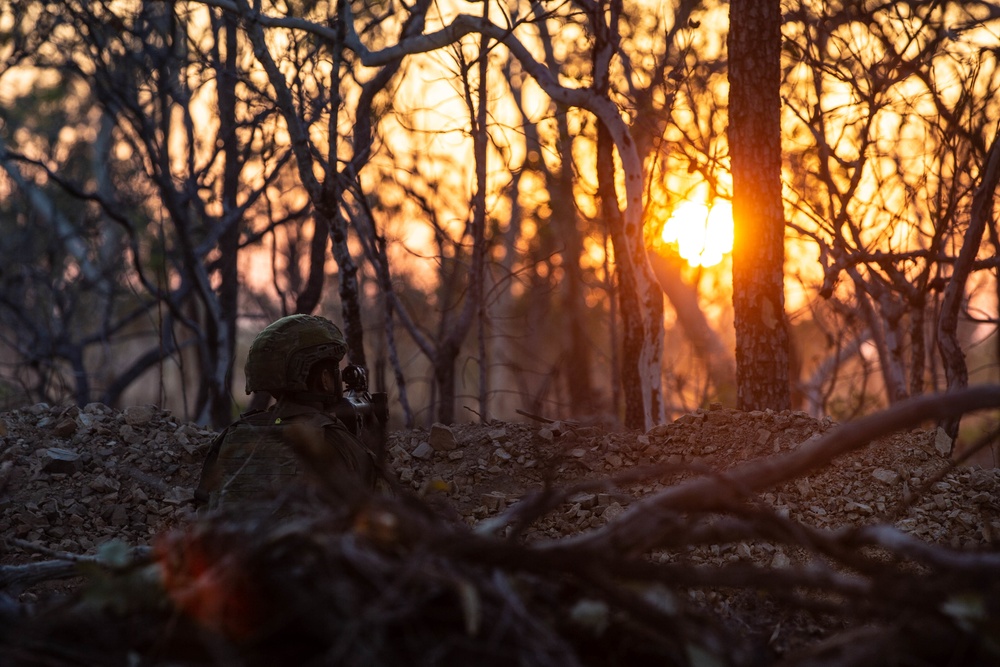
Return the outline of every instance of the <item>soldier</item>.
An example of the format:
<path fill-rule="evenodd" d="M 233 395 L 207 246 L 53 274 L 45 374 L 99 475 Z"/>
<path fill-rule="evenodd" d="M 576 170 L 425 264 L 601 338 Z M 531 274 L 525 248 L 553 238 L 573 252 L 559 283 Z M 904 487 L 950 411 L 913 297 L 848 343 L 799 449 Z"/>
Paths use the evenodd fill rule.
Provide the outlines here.
<path fill-rule="evenodd" d="M 348 397 L 343 394 L 340 363 L 346 352 L 346 341 L 341 331 L 326 318 L 297 314 L 277 320 L 262 330 L 251 344 L 246 365 L 246 392 L 267 391 L 277 401 L 266 410 L 246 412 L 215 439 L 206 458 L 195 498 L 198 503 L 210 502 L 211 507 L 236 502 L 246 506 L 267 507 L 279 496 L 294 495 L 309 485 L 348 503 L 367 497 L 375 488 L 384 447 L 384 427 L 387 416 L 385 394 L 368 395 L 365 371 L 357 366 L 348 366 Z M 312 477 L 313 484 L 303 484 L 303 475 Z"/>

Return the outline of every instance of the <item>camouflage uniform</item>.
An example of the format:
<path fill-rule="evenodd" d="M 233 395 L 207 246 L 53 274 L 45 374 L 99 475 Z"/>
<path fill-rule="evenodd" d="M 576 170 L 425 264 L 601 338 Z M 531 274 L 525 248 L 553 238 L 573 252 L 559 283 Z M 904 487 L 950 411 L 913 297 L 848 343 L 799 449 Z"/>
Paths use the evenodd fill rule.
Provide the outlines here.
<path fill-rule="evenodd" d="M 375 489 L 382 436 L 368 434 L 367 443 L 354 434 L 334 413 L 332 407 L 341 398 L 338 362 L 345 356 L 346 343 L 340 330 L 326 319 L 307 315 L 294 315 L 278 320 L 262 330 L 251 346 L 246 364 L 247 392 L 267 391 L 279 400 L 268 410 L 245 413 L 214 440 L 205 462 L 195 500 L 215 505 L 237 502 L 243 505 L 266 506 L 279 496 L 302 491 L 304 475 L 322 476 L 317 485 L 349 502 L 361 498 Z M 321 361 L 336 377 L 336 392 L 320 393 L 306 384 L 310 370 Z M 308 445 L 293 452 L 291 446 L 296 441 Z"/>

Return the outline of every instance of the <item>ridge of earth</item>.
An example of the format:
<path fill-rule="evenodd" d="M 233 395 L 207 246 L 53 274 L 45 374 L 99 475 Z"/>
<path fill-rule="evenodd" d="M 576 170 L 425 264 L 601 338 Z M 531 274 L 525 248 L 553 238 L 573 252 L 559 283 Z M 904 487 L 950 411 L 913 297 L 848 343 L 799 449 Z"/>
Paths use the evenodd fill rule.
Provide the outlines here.
<path fill-rule="evenodd" d="M 470 526 L 499 514 L 525 494 L 547 483 L 564 487 L 589 480 L 606 480 L 639 467 L 660 463 L 669 472 L 636 483 L 575 494 L 558 509 L 536 521 L 524 535 L 524 540 L 553 539 L 594 528 L 613 520 L 633 502 L 691 475 L 691 469 L 722 471 L 743 462 L 791 450 L 836 426 L 830 419 L 817 420 L 802 412 L 740 411 L 717 407 L 687 414 L 647 432 L 611 432 L 570 422 L 458 424 L 390 433 L 387 450 L 389 467 L 403 487 L 448 506 Z M 0 414 L 0 535 L 18 539 L 0 550 L 0 564 L 19 564 L 45 559 L 46 555 L 21 546 L 22 542 L 70 554 L 93 554 L 104 544 L 115 540 L 133 546 L 148 545 L 155 535 L 193 516 L 192 500 L 203 459 L 216 432 L 181 420 L 155 406 L 132 406 L 119 411 L 97 403 L 81 408 L 40 404 Z M 950 445 L 937 430 L 915 429 L 891 435 L 835 459 L 829 466 L 757 495 L 780 514 L 814 527 L 831 528 L 887 522 L 930 543 L 965 549 L 1000 548 L 1000 469 L 952 465 L 943 454 Z M 746 562 L 784 568 L 798 561 L 801 554 L 763 541 L 689 548 L 686 554 L 652 554 L 661 561 L 679 557 L 704 565 Z M 726 612 L 727 601 L 711 592 L 697 591 L 698 601 Z M 60 587 L 22 592 L 27 601 Z M 799 631 L 819 633 L 818 627 Z"/>

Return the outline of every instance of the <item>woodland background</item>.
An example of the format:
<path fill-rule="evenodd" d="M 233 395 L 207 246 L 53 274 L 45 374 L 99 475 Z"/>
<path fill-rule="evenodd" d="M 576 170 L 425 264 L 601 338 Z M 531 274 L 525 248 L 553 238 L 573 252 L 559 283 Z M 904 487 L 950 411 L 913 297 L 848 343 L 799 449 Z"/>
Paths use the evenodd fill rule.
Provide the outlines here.
<path fill-rule="evenodd" d="M 664 239 L 702 234 L 710 251 L 726 251 L 724 233 L 680 212 L 685 201 L 714 207 L 735 198 L 731 140 L 730 91 L 748 68 L 730 68 L 729 11 L 755 3 L 674 0 L 262 2 L 240 0 L 55 2 L 12 0 L 0 8 L 0 391 L 5 409 L 28 403 L 158 404 L 201 424 L 222 426 L 248 404 L 241 379 L 246 346 L 261 326 L 289 312 L 323 313 L 346 329 L 352 361 L 369 367 L 373 389 L 388 391 L 397 427 L 514 417 L 518 411 L 643 427 L 711 403 L 756 408 L 738 389 L 738 368 L 787 368 L 788 405 L 842 421 L 920 394 L 999 379 L 997 212 L 1000 2 L 935 1 L 781 2 L 780 13 L 757 18 L 773 25 L 780 101 L 780 257 L 770 262 L 749 259 L 750 285 L 736 281 L 737 294 L 776 276 L 784 294 L 752 301 L 763 326 L 788 332 L 788 349 L 741 347 L 734 320 L 733 256 L 714 263 Z"/>

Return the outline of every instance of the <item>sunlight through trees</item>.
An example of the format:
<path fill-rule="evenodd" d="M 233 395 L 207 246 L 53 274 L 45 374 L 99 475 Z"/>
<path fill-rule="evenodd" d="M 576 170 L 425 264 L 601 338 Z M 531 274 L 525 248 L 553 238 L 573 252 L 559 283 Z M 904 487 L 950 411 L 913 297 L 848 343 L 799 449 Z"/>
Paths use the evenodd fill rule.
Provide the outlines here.
<path fill-rule="evenodd" d="M 0 393 L 3 402 L 157 402 L 203 423 L 223 424 L 249 403 L 239 390 L 248 334 L 283 313 L 322 312 L 345 326 L 353 360 L 369 367 L 374 388 L 388 392 L 399 425 L 513 416 L 519 411 L 645 429 L 698 406 L 792 407 L 841 419 L 931 391 L 998 379 L 998 238 L 996 221 L 997 51 L 1000 9 L 994 2 L 723 2 L 604 0 L 597 2 L 247 2 L 243 0 L 85 2 L 13 0 L 0 9 Z M 770 70 L 748 67 L 768 51 L 749 40 L 765 33 L 728 15 L 744 6 L 769 9 Z M 756 95 L 769 94 L 767 131 L 756 129 Z"/>

